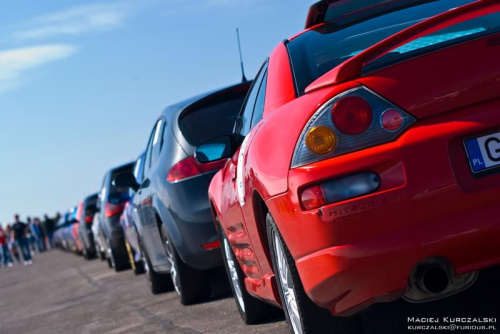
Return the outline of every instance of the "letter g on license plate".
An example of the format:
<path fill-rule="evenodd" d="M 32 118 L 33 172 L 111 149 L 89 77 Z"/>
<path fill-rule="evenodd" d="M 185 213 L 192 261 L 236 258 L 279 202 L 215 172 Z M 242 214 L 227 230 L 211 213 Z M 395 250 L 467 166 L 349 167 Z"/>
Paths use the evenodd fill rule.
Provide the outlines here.
<path fill-rule="evenodd" d="M 500 167 L 500 132 L 476 138 L 465 140 L 464 143 L 468 157 L 470 166 L 473 173 L 478 173 L 495 168 Z"/>

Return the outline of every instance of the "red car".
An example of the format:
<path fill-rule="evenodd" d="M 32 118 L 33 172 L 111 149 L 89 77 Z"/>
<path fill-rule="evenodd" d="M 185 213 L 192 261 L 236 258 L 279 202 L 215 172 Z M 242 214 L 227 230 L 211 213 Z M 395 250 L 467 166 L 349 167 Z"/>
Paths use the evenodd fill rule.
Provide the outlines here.
<path fill-rule="evenodd" d="M 278 45 L 261 67 L 248 96 L 231 138 L 223 137 L 200 146 L 195 155 L 200 163 L 229 157 L 225 167 L 213 178 L 209 190 L 209 197 L 221 237 L 223 254 L 241 315 L 247 323 L 258 321 L 263 312 L 262 301 L 283 307 L 291 330 L 296 333 L 341 329 L 354 333 L 361 330 L 355 315 L 372 303 L 393 301 L 401 297 L 414 302 L 424 302 L 448 296 L 472 286 L 480 270 L 500 263 L 500 54 L 500 4 L 499 0 L 381 1 L 322 1 L 311 7 L 305 31 Z"/>

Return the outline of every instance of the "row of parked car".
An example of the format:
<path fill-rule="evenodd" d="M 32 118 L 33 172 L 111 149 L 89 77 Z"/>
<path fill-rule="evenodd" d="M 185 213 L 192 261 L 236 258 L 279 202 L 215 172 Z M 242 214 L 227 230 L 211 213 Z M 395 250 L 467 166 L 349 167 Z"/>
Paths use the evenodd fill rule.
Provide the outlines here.
<path fill-rule="evenodd" d="M 137 273 L 145 272 L 153 294 L 175 289 L 183 306 L 198 302 L 210 296 L 210 270 L 225 266 L 240 315 L 246 323 L 256 323 L 267 317 L 273 307 L 283 308 L 292 333 L 332 332 L 361 333 L 360 312 L 375 303 L 403 299 L 420 304 L 453 295 L 473 285 L 480 270 L 500 264 L 500 248 L 496 247 L 500 231 L 500 98 L 500 5 L 497 0 L 383 1 L 321 1 L 311 6 L 305 30 L 278 45 L 264 62 L 252 83 L 248 82 L 203 94 L 166 108 L 154 124 L 145 149 L 134 162 L 108 170 L 99 193 L 91 195 L 59 221 L 57 235 L 59 246 L 81 253 L 87 258 L 98 256 L 118 271 L 131 267 Z"/>

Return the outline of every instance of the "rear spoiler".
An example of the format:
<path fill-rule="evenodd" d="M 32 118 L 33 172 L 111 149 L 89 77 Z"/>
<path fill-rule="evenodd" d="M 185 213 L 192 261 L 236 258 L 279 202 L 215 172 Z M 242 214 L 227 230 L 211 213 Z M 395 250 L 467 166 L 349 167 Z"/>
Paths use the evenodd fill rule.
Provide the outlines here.
<path fill-rule="evenodd" d="M 364 66 L 372 62 L 387 53 L 398 47 L 414 40 L 450 26 L 485 15 L 500 11 L 500 0 L 478 0 L 478 1 L 450 10 L 420 22 L 401 31 L 374 45 L 360 53 L 350 58 L 322 76 L 309 85 L 305 91 L 307 93 L 328 86 L 356 79 L 360 77 Z"/>
<path fill-rule="evenodd" d="M 321 0 L 310 7 L 306 21 L 305 29 L 307 29 L 311 28 L 311 27 L 324 22 L 325 21 L 325 17 L 329 6 L 329 4 L 334 2 L 337 0 Z"/>

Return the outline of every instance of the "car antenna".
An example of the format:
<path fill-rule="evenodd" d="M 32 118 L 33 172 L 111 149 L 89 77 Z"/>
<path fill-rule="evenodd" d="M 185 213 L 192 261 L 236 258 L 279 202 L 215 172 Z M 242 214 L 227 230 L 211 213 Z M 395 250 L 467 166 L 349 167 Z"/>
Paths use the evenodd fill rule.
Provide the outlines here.
<path fill-rule="evenodd" d="M 248 81 L 245 75 L 244 66 L 242 55 L 240 39 L 239 30 L 237 27 L 236 29 L 238 44 L 240 60 L 242 75 L 242 82 L 246 82 Z"/>

